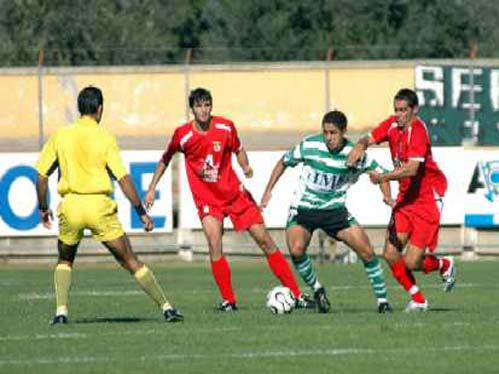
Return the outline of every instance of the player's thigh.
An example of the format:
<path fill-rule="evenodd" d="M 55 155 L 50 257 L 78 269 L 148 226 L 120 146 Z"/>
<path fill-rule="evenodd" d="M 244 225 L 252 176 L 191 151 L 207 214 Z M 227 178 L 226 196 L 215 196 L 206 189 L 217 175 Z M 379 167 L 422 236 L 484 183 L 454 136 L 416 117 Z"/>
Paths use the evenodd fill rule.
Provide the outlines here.
<path fill-rule="evenodd" d="M 286 230 L 286 240 L 289 252 L 294 257 L 299 257 L 304 255 L 310 243 L 312 237 L 312 233 L 300 224 L 296 223 L 288 226 Z"/>
<path fill-rule="evenodd" d="M 338 239 L 342 241 L 349 246 L 352 250 L 358 254 L 361 259 L 365 262 L 372 260 L 374 256 L 374 250 L 368 237 L 364 229 L 359 225 L 355 223 L 350 226 L 339 231 L 336 236 Z"/>
<path fill-rule="evenodd" d="M 78 244 L 81 240 L 83 236 L 83 231 L 85 227 L 85 214 L 83 210 L 84 202 L 79 199 L 77 195 L 72 194 L 64 196 L 57 209 L 57 214 L 59 230 L 59 234 L 58 237 L 60 241 L 68 246 L 73 246 Z"/>
<path fill-rule="evenodd" d="M 90 195 L 85 198 L 86 205 L 84 209 L 86 217 L 85 219 L 86 225 L 92 232 L 94 239 L 100 242 L 105 242 L 114 240 L 124 235 L 124 231 L 118 217 L 117 210 L 118 209 L 116 201 L 105 195 Z"/>
<path fill-rule="evenodd" d="M 427 249 L 428 248 L 431 252 L 435 249 L 438 242 L 439 224 L 438 220 L 429 221 L 418 216 L 414 216 L 413 219 L 414 224 L 414 228 L 410 236 L 409 243 L 413 246 L 419 248 Z"/>
<path fill-rule="evenodd" d="M 211 256 L 214 254 L 220 257 L 222 249 L 223 223 L 222 221 L 215 217 L 210 215 L 206 215 L 201 220 L 203 231 L 207 240 Z"/>

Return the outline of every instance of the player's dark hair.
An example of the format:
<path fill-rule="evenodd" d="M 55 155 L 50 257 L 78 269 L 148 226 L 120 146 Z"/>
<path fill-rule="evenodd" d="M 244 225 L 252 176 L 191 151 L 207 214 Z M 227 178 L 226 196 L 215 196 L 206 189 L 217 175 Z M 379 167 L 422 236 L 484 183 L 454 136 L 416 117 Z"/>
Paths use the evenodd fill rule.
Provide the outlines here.
<path fill-rule="evenodd" d="M 418 97 L 415 91 L 410 89 L 404 88 L 405 89 L 400 89 L 397 93 L 394 98 L 394 100 L 398 100 L 405 101 L 407 102 L 409 107 L 413 108 L 418 105 Z"/>
<path fill-rule="evenodd" d="M 98 107 L 103 105 L 103 97 L 102 92 L 99 88 L 92 86 L 88 86 L 81 90 L 78 96 L 77 101 L 78 105 L 78 109 L 81 115 L 89 115 L 97 113 Z"/>
<path fill-rule="evenodd" d="M 191 109 L 192 109 L 195 103 L 199 102 L 208 101 L 212 104 L 212 97 L 211 93 L 207 89 L 201 88 L 196 88 L 190 92 L 189 99 L 189 105 Z"/>
<path fill-rule="evenodd" d="M 326 123 L 330 123 L 335 125 L 340 131 L 344 131 L 347 127 L 347 119 L 344 113 L 340 111 L 336 110 L 329 112 L 325 114 L 322 120 L 322 125 L 323 127 Z"/>

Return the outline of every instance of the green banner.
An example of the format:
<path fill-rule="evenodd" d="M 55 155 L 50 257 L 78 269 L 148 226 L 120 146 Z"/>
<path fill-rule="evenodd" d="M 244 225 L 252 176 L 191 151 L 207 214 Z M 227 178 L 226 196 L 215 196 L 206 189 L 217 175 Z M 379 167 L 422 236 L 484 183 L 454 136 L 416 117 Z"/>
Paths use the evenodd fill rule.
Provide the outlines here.
<path fill-rule="evenodd" d="M 420 100 L 420 115 L 429 127 L 432 139 L 433 145 L 499 145 L 499 68 L 476 66 L 434 66 L 420 65 L 416 66 L 415 87 Z"/>

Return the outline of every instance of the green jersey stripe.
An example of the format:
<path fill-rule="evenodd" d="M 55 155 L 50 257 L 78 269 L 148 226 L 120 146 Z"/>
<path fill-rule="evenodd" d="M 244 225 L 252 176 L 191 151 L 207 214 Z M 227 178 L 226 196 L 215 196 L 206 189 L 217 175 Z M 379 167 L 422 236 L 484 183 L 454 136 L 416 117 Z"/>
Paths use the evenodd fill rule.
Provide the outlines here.
<path fill-rule="evenodd" d="M 298 185 L 293 198 L 291 206 L 295 208 L 316 209 L 330 209 L 342 207 L 345 203 L 347 190 L 357 181 L 360 176 L 367 171 L 374 170 L 381 172 L 385 171 L 378 163 L 367 155 L 357 167 L 351 168 L 346 166 L 346 159 L 354 144 L 347 139 L 342 149 L 337 152 L 331 152 L 327 147 L 322 134 L 315 134 L 305 138 L 297 145 L 285 153 L 282 160 L 285 166 L 294 167 L 302 162 L 303 166 Z"/>

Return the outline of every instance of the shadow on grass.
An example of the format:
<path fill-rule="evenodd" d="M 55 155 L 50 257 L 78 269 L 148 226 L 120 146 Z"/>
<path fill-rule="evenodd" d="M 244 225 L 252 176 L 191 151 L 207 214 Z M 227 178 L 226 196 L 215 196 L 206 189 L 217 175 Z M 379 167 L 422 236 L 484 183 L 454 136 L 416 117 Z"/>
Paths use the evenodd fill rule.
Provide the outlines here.
<path fill-rule="evenodd" d="M 429 312 L 462 312 L 463 310 L 462 308 L 454 307 L 430 307 L 429 310 Z"/>
<path fill-rule="evenodd" d="M 135 323 L 147 321 L 151 321 L 154 319 L 147 318 L 125 317 L 97 317 L 95 318 L 85 318 L 71 321 L 72 323 L 77 324 L 82 324 L 103 323 Z"/>

